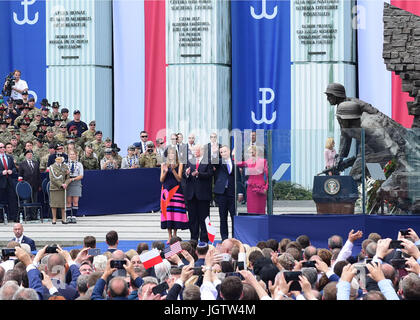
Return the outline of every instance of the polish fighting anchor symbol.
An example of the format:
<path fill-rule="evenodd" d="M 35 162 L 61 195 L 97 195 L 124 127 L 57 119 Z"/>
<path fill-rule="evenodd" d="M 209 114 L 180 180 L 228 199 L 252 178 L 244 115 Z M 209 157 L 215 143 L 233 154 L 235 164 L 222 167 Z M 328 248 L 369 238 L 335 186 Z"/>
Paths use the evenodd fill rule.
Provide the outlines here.
<path fill-rule="evenodd" d="M 26 23 L 32 25 L 37 23 L 38 22 L 39 14 L 37 11 L 35 14 L 35 16 L 33 20 L 30 20 L 28 17 L 28 6 L 29 6 L 35 3 L 36 0 L 23 0 L 25 1 L 21 1 L 21 5 L 24 6 L 24 16 L 23 20 L 19 20 L 16 12 L 13 12 L 13 18 L 16 24 L 21 25 L 25 24 Z"/>
<path fill-rule="evenodd" d="M 272 117 L 271 119 L 267 119 L 267 115 L 266 105 L 271 103 L 274 99 L 275 95 L 273 90 L 270 88 L 260 88 L 259 90 L 262 94 L 262 99 L 258 101 L 262 106 L 262 115 L 260 120 L 256 120 L 255 114 L 252 110 L 251 113 L 252 121 L 256 124 L 263 124 L 261 123 L 272 124 L 276 119 L 276 111 L 273 112 Z M 271 93 L 270 94 L 270 97 L 267 101 L 267 92 Z"/>
<path fill-rule="evenodd" d="M 277 13 L 277 6 L 274 7 L 272 15 L 267 13 L 266 4 L 266 0 L 262 0 L 262 9 L 261 13 L 257 15 L 255 12 L 255 8 L 252 6 L 250 6 L 251 16 L 255 19 L 259 20 L 260 19 L 266 18 L 267 19 L 273 19 L 276 17 Z"/>

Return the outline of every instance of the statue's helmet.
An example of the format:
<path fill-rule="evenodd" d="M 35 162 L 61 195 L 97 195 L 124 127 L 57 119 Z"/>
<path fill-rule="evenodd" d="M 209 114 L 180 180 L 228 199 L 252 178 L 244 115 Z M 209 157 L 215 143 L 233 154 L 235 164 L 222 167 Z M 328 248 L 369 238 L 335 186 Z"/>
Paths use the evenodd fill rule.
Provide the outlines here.
<path fill-rule="evenodd" d="M 326 94 L 331 94 L 337 97 L 344 98 L 346 98 L 346 94 L 344 86 L 338 83 L 329 83 L 327 87 L 325 93 Z"/>
<path fill-rule="evenodd" d="M 357 102 L 351 101 L 346 101 L 341 103 L 340 103 L 337 108 L 336 116 L 341 119 L 358 119 L 361 117 L 362 113 L 361 107 Z"/>

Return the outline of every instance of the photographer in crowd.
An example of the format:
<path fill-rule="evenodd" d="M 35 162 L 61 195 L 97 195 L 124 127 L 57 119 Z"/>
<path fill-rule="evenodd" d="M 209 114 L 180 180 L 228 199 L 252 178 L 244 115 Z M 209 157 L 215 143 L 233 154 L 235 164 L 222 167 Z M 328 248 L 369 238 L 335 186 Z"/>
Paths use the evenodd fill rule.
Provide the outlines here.
<path fill-rule="evenodd" d="M 147 141 L 146 146 L 146 152 L 144 152 L 140 155 L 139 164 L 141 168 L 154 168 L 158 166 L 158 157 L 152 141 Z"/>

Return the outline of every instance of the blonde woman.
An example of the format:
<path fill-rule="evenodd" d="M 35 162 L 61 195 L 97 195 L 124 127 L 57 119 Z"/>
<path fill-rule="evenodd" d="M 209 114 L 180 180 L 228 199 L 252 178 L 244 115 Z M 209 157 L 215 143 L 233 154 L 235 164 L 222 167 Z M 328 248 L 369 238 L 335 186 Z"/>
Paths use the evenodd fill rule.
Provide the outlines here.
<path fill-rule="evenodd" d="M 326 143 L 324 151 L 325 164 L 325 168 L 328 169 L 334 166 L 335 161 L 336 151 L 334 148 L 335 144 L 334 138 L 330 137 L 328 137 L 326 141 Z M 332 175 L 332 173 L 330 170 L 329 175 Z"/>
<path fill-rule="evenodd" d="M 167 151 L 167 161 L 161 164 L 161 169 L 160 182 L 162 183 L 161 198 L 161 229 L 168 229 L 168 244 L 172 237 L 176 237 L 178 229 L 184 230 L 189 228 L 189 224 L 184 198 L 180 185 L 183 169 L 183 164 L 179 162 L 177 151 L 174 147 L 169 147 Z"/>
<path fill-rule="evenodd" d="M 247 185 L 247 209 L 248 213 L 265 214 L 268 185 L 268 169 L 267 160 L 263 158 L 263 153 L 260 148 L 253 145 L 248 148 L 248 159 L 245 161 L 236 163 L 238 167 L 245 167 L 248 176 Z"/>

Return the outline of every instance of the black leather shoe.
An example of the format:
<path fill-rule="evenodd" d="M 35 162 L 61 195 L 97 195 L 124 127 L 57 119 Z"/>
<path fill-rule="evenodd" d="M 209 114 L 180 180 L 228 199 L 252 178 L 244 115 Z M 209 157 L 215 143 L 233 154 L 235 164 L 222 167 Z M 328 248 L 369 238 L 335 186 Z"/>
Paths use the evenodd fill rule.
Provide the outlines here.
<path fill-rule="evenodd" d="M 52 224 L 56 224 L 56 222 L 52 222 Z"/>
<path fill-rule="evenodd" d="M 68 222 L 66 221 L 61 221 L 63 225 L 64 224 L 68 224 Z"/>

